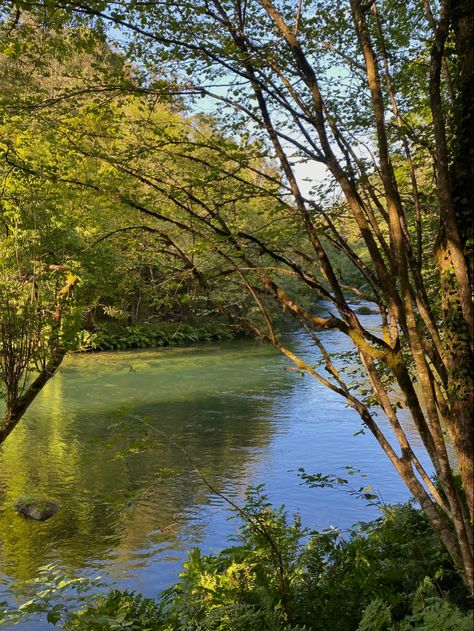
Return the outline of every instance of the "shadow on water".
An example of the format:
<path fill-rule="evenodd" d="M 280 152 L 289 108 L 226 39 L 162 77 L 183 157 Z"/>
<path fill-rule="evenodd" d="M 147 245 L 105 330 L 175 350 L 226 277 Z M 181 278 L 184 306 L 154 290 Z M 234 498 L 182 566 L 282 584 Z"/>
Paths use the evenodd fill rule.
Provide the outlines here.
<path fill-rule="evenodd" d="M 148 558 L 160 551 L 187 549 L 202 538 L 202 528 L 195 519 L 200 507 L 215 503 L 208 490 L 197 478 L 184 454 L 153 431 L 153 425 L 166 435 L 176 438 L 194 458 L 199 468 L 219 489 L 236 495 L 251 483 L 254 462 L 271 440 L 273 428 L 271 417 L 272 400 L 278 391 L 289 386 L 292 378 L 284 372 L 278 355 L 274 369 L 268 370 L 269 350 L 253 343 L 239 342 L 219 346 L 73 357 L 43 392 L 26 418 L 3 447 L 0 459 L 0 491 L 1 571 L 18 582 L 29 580 L 43 564 L 59 561 L 73 572 L 89 566 L 116 563 L 124 568 L 146 563 Z M 22 495 L 54 496 L 63 507 L 54 519 L 39 524 L 16 515 L 12 503 Z M 130 413 L 146 419 L 146 424 L 130 418 Z M 228 489 L 229 480 L 237 483 Z"/>
<path fill-rule="evenodd" d="M 304 523 L 315 529 L 335 524 L 345 529 L 357 520 L 374 518 L 378 513 L 346 492 L 329 489 L 312 490 L 301 486 L 294 470 L 302 466 L 309 472 L 340 473 L 346 464 L 361 469 L 369 476 L 363 483 L 382 489 L 386 502 L 404 501 L 409 495 L 370 434 L 356 435 L 361 427 L 360 419 L 341 399 L 310 378 L 288 370 L 290 363 L 270 348 L 247 340 L 136 352 L 103 353 L 70 357 L 40 396 L 23 421 L 0 450 L 0 576 L 19 585 L 35 576 L 41 566 L 51 562 L 62 565 L 69 574 L 102 575 L 151 596 L 175 581 L 185 554 L 195 545 L 219 550 L 236 528 L 236 521 L 229 522 L 226 507 L 197 477 L 186 457 L 153 430 L 154 426 L 183 445 L 206 477 L 221 491 L 242 503 L 247 486 L 264 481 L 272 502 L 286 504 L 290 512 L 301 512 Z M 49 521 L 37 523 L 16 515 L 13 502 L 23 494 L 55 497 L 63 509 Z M 288 342 L 311 361 L 315 360 L 314 349 L 306 337 L 295 331 Z M 347 351 L 348 342 L 332 331 L 324 333 L 328 350 Z M 367 324 L 377 328 L 377 317 L 365 316 Z M 133 418 L 146 418 L 146 424 Z"/>

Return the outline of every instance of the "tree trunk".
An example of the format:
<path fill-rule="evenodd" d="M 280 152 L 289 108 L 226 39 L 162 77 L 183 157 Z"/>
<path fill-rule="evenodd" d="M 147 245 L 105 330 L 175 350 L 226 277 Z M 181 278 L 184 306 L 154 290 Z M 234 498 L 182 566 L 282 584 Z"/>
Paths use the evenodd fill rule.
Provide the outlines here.
<path fill-rule="evenodd" d="M 0 424 L 0 445 L 7 439 L 34 400 L 51 378 L 55 375 L 63 360 L 66 353 L 65 349 L 61 348 L 55 352 L 46 366 L 38 375 L 23 394 L 14 401 L 8 405 Z"/>

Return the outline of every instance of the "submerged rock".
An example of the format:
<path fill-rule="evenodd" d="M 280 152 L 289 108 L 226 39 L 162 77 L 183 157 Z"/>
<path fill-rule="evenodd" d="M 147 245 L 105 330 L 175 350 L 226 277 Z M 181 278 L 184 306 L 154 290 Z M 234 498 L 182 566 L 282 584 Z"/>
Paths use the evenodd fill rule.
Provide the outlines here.
<path fill-rule="evenodd" d="M 21 514 L 32 519 L 39 521 L 44 521 L 50 518 L 60 510 L 61 506 L 53 500 L 41 498 L 20 498 L 15 504 L 15 509 Z"/>
<path fill-rule="evenodd" d="M 363 306 L 359 306 L 356 310 L 356 314 L 357 313 L 361 315 L 376 315 L 380 312 L 372 308 L 362 305 Z"/>

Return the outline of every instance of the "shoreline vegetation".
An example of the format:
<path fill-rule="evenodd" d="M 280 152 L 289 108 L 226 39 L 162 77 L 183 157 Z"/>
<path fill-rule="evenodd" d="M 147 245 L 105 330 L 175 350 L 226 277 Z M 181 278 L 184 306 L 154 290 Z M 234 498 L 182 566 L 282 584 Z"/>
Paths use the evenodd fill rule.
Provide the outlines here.
<path fill-rule="evenodd" d="M 473 622 L 472 603 L 452 562 L 422 511 L 411 502 L 395 505 L 379 505 L 381 516 L 370 522 L 358 522 L 346 533 L 333 527 L 322 531 L 312 531 L 303 527 L 299 515 L 290 517 L 283 506 L 275 507 L 270 504 L 262 485 L 248 490 L 245 506 L 237 512 L 244 521 L 226 549 L 204 555 L 197 547 L 191 551 L 176 584 L 154 598 L 148 598 L 136 592 L 113 589 L 104 593 L 90 593 L 95 581 L 63 577 L 55 568 L 43 579 L 43 592 L 17 608 L 3 609 L 3 623 L 34 623 L 40 615 L 53 624 L 68 631 L 127 629 L 146 631 L 204 630 L 209 631 L 400 631 L 471 631 Z M 77 598 L 71 597 L 70 587 L 76 588 Z"/>
<path fill-rule="evenodd" d="M 59 370 L 67 353 L 152 348 L 227 340 L 248 334 L 267 344 L 354 413 L 373 440 L 415 504 L 381 508 L 383 517 L 343 535 L 338 531 L 311 532 L 268 501 L 262 486 L 249 491 L 237 544 L 210 556 L 192 552 L 177 585 L 156 601 L 132 593 L 111 591 L 76 614 L 56 600 L 82 579 L 58 579 L 19 608 L 66 629 L 103 629 L 235 631 L 471 631 L 474 593 L 474 226 L 470 219 L 474 197 L 474 0 L 409 1 L 379 0 L 292 0 L 166 0 L 162 2 L 66 2 L 9 0 L 0 4 L 0 395 L 0 449 Z M 308 441 L 304 424 L 298 425 L 310 461 L 318 464 L 323 451 L 344 458 L 340 440 L 347 428 L 337 417 L 337 433 L 322 446 L 321 436 Z M 286 343 L 289 320 L 306 333 L 314 355 Z M 61 419 L 52 399 L 43 434 L 49 441 Z M 224 424 L 219 410 L 219 456 L 230 452 Z M 333 483 L 325 473 L 301 478 L 320 488 Z M 311 411 L 331 415 L 322 395 L 311 400 Z M 199 424 L 199 447 L 217 451 Z M 46 478 L 51 463 L 45 459 L 33 476 Z M 0 605 L 0 627 L 9 610 L 10 594 Z M 22 461 L 31 462 L 41 450 L 35 443 Z M 288 441 L 291 469 L 301 465 Z M 159 368 L 170 384 L 175 374 L 164 366 Z M 47 544 L 61 549 L 55 533 Z M 301 420 L 296 406 L 288 417 Z M 337 334 L 344 344 L 331 345 Z"/>
<path fill-rule="evenodd" d="M 214 318 L 206 320 L 196 318 L 180 321 L 143 322 L 129 325 L 120 325 L 116 323 L 99 325 L 96 330 L 83 329 L 78 333 L 76 352 L 107 351 L 122 350 L 140 348 L 155 348 L 174 345 L 178 346 L 196 343 L 220 341 L 252 336 L 250 332 L 242 326 Z M 356 310 L 359 315 L 375 315 L 379 312 L 364 304 L 360 304 Z M 280 316 L 279 320 L 275 318 L 278 328 L 294 326 L 292 322 Z"/>
<path fill-rule="evenodd" d="M 155 348 L 174 345 L 178 346 L 204 342 L 209 342 L 233 339 L 248 335 L 248 332 L 241 327 L 214 320 L 205 322 L 201 321 L 142 323 L 122 327 L 118 326 L 101 328 L 96 331 L 81 330 L 78 335 L 77 352 L 93 352 L 148 348 Z"/>

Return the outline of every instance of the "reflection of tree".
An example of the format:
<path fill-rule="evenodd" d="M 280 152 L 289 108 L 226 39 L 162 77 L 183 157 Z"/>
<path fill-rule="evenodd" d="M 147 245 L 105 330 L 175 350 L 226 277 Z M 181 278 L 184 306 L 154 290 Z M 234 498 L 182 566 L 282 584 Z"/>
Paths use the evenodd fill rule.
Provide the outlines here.
<path fill-rule="evenodd" d="M 129 424 L 126 413 L 122 418 L 113 412 L 120 404 L 120 397 L 110 396 L 108 386 L 121 384 L 125 370 L 112 371 L 110 363 L 105 377 L 94 372 L 95 383 L 102 381 L 102 401 L 93 400 L 90 389 L 90 370 L 94 368 L 95 357 L 72 364 L 51 383 L 25 423 L 3 448 L 0 461 L 0 478 L 6 490 L 0 520 L 3 572 L 20 582 L 31 578 L 42 564 L 56 561 L 75 571 L 95 560 L 118 554 L 119 560 L 126 560 L 132 550 L 174 541 L 177 545 L 186 520 L 184 514 L 197 505 L 208 503 L 209 492 L 196 478 L 184 455 L 136 422 Z M 146 402 L 133 405 L 133 412 L 147 417 L 167 435 L 177 436 L 205 474 L 221 491 L 228 480 L 246 482 L 249 451 L 263 448 L 271 438 L 272 426 L 267 422 L 273 398 L 261 395 L 268 392 L 268 376 L 255 370 L 267 357 L 267 351 L 256 361 L 259 353 L 239 356 L 233 349 L 226 366 L 225 351 L 218 361 L 212 354 L 204 361 L 202 352 L 185 353 L 172 369 L 185 380 L 175 379 L 173 398 L 171 383 L 174 377 L 168 374 L 167 391 L 160 391 L 160 379 L 150 372 Z M 52 520 L 39 524 L 17 516 L 12 509 L 13 500 L 24 494 L 54 496 L 64 507 Z M 209 368 L 207 378 L 202 377 L 203 392 L 183 386 L 194 370 L 201 372 L 207 363 Z M 137 395 L 144 394 L 147 381 L 138 355 L 136 373 L 126 379 L 135 379 L 142 389 Z M 156 472 L 164 469 L 175 469 L 177 473 L 168 479 L 157 479 Z M 282 385 L 289 377 L 277 369 L 273 383 Z M 113 363 L 127 362 L 126 354 L 107 358 Z M 171 363 L 177 358 L 173 350 L 166 355 Z"/>

